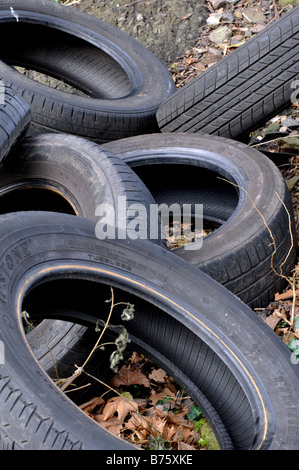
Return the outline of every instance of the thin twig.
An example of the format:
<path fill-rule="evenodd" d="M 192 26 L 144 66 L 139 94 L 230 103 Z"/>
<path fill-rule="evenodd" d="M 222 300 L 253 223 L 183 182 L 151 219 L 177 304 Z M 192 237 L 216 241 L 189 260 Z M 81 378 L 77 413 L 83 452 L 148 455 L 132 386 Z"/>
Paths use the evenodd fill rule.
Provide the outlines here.
<path fill-rule="evenodd" d="M 258 213 L 262 219 L 269 233 L 273 243 L 274 249 L 271 258 L 271 268 L 277 276 L 286 280 L 291 286 L 293 290 L 293 301 L 291 317 L 290 323 L 293 327 L 295 315 L 295 288 L 294 283 L 292 283 L 288 277 L 282 274 L 282 268 L 286 262 L 289 257 L 294 245 L 294 243 L 291 225 L 291 219 L 290 214 L 285 204 L 280 197 L 276 191 L 274 192 L 286 211 L 288 216 L 289 226 L 289 231 L 291 239 L 291 245 L 289 250 L 284 260 L 279 266 L 280 272 L 279 274 L 274 267 L 274 257 L 277 251 L 276 241 L 270 228 L 267 223 L 263 214 L 259 210 L 256 206 L 251 197 L 245 189 L 241 186 L 237 185 L 237 184 L 223 178 L 218 177 L 218 179 L 221 179 L 241 189 L 245 192 L 248 197 L 254 208 Z"/>
<path fill-rule="evenodd" d="M 73 375 L 67 379 L 66 380 L 62 386 L 60 390 L 65 391 L 67 387 L 68 388 L 77 377 L 79 377 L 84 370 L 84 368 L 98 346 L 108 326 L 113 311 L 114 305 L 114 292 L 112 286 L 111 289 L 111 305 L 110 309 L 109 314 L 104 327 L 100 335 L 93 348 L 81 367 L 76 366 L 77 368 Z"/>

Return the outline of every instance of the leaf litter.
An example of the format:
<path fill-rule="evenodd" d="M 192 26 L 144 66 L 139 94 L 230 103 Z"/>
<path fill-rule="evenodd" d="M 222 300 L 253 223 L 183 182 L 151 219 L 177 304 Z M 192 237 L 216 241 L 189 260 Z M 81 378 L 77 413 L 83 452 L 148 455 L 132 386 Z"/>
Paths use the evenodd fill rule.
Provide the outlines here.
<path fill-rule="evenodd" d="M 260 1 L 248 0 L 210 0 L 203 3 L 209 14 L 205 25 L 199 29 L 199 37 L 196 44 L 188 49 L 184 55 L 177 57 L 175 61 L 171 64 L 170 69 L 175 83 L 178 88 L 184 86 L 203 72 L 234 50 L 242 45 L 249 39 L 261 31 L 269 24 L 292 8 L 292 0 L 287 5 L 280 5 L 281 1 L 271 0 L 264 0 Z"/>
<path fill-rule="evenodd" d="M 110 304 L 107 320 L 97 320 L 95 327 L 95 331 L 98 335 L 94 345 L 81 366 L 74 364 L 75 370 L 68 378 L 63 379 L 59 377 L 58 369 L 54 358 L 51 354 L 56 374 L 55 384 L 65 393 L 81 391 L 74 400 L 80 409 L 101 426 L 120 437 L 143 449 L 154 450 L 166 449 L 171 450 L 219 450 L 220 448 L 213 430 L 201 411 L 191 398 L 169 374 L 141 353 L 135 351 L 128 334 L 123 325 L 113 325 L 111 321 L 114 307 L 118 305 L 125 305 L 121 317 L 124 322 L 134 319 L 135 309 L 134 305 L 128 302 L 114 302 L 114 290 L 110 286 L 111 298 L 104 302 Z M 112 379 L 106 371 L 101 379 L 90 373 L 86 367 L 93 361 L 91 368 L 95 371 L 94 365 L 100 363 L 100 374 L 107 368 L 114 372 Z M 30 316 L 28 312 L 23 312 L 22 316 L 27 327 L 33 327 L 30 321 Z M 85 384 L 80 379 L 84 374 L 94 382 Z M 89 396 L 87 401 L 81 400 L 85 395 L 86 389 Z M 104 356 L 98 356 L 105 352 L 108 345 L 110 350 Z M 115 362 L 115 352 L 118 358 Z"/>
<path fill-rule="evenodd" d="M 110 381 L 110 385 L 113 389 L 117 388 L 117 395 L 103 399 L 103 396 L 95 397 L 87 402 L 80 405 L 81 409 L 102 426 L 140 448 L 154 450 L 194 450 L 219 449 L 219 445 L 213 432 L 200 410 L 192 400 L 181 388 L 163 369 L 159 368 L 142 354 L 133 351 L 130 357 Z"/>

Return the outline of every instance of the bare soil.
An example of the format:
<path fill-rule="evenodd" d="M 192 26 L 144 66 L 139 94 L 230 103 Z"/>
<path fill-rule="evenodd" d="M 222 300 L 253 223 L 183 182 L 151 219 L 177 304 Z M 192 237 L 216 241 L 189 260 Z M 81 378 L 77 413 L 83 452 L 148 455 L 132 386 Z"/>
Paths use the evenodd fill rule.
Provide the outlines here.
<path fill-rule="evenodd" d="M 118 28 L 133 37 L 150 50 L 166 66 L 170 65 L 179 56 L 185 53 L 186 49 L 195 44 L 200 34 L 201 28 L 205 26 L 208 13 L 205 0 L 153 0 L 143 1 L 139 0 L 135 1 L 119 0 L 81 0 L 79 3 L 72 6 L 101 19 L 106 22 Z"/>

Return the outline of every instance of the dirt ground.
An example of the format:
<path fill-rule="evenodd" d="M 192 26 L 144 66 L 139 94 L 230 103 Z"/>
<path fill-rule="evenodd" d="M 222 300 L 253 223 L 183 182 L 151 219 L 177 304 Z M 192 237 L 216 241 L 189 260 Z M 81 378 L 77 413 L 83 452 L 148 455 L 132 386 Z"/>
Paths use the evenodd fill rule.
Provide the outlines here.
<path fill-rule="evenodd" d="M 205 26 L 208 15 L 208 11 L 205 7 L 205 0 L 150 0 L 146 1 L 108 0 L 81 0 L 78 4 L 71 5 L 81 10 L 93 15 L 120 29 L 136 39 L 156 55 L 165 66 L 169 66 L 179 56 L 185 53 L 186 49 L 195 44 L 200 34 L 201 28 Z"/>

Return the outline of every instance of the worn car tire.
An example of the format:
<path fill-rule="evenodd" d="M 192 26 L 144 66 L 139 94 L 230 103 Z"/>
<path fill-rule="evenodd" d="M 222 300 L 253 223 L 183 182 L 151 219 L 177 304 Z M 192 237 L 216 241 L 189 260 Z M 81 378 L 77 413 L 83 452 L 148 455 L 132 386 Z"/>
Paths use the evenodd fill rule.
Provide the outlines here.
<path fill-rule="evenodd" d="M 299 73 L 299 6 L 297 6 L 267 27 L 234 51 L 184 86 L 180 88 L 170 97 L 162 103 L 157 112 L 157 121 L 162 132 L 181 132 L 196 133 L 200 132 L 248 141 L 250 131 L 257 128 L 291 104 L 291 97 L 295 90 L 294 85 Z"/>
<path fill-rule="evenodd" d="M 4 86 L 4 82 L 0 83 L 0 162 L 4 159 L 16 143 L 24 136 L 30 124 L 30 106 L 25 100 L 10 88 Z"/>
<path fill-rule="evenodd" d="M 138 136 L 109 143 L 104 146 L 132 167 L 143 180 L 155 198 L 157 194 L 159 203 L 186 202 L 189 177 L 193 188 L 198 189 L 197 199 L 193 199 L 195 192 L 190 193 L 189 202 L 203 204 L 204 217 L 212 221 L 216 214 L 221 223 L 221 213 L 224 223 L 201 243 L 189 245 L 174 250 L 175 254 L 207 273 L 238 296 L 252 308 L 267 306 L 276 292 L 283 288 L 286 280 L 281 276 L 287 276 L 294 266 L 296 254 L 296 233 L 293 209 L 289 192 L 284 179 L 275 165 L 264 155 L 242 143 L 216 136 L 211 137 L 204 134 L 191 135 L 187 133 L 166 133 L 147 136 Z M 228 181 L 223 185 L 219 177 Z M 181 201 L 181 192 L 186 193 Z M 222 203 L 218 204 L 222 193 Z M 276 249 L 272 243 L 275 239 Z"/>
<path fill-rule="evenodd" d="M 31 132 L 60 131 L 87 137 L 99 143 L 124 137 L 158 130 L 155 114 L 159 105 L 175 91 L 175 86 L 170 74 L 161 62 L 148 50 L 137 41 L 111 25 L 69 6 L 60 5 L 49 0 L 44 0 L 38 3 L 34 0 L 4 0 L 0 6 L 0 38 L 5 44 L 0 53 L 0 77 L 30 103 L 32 114 Z M 22 75 L 13 66 L 19 66 L 45 74 L 58 79 L 78 89 L 86 95 L 73 94 L 56 89 Z M 22 37 L 21 48 L 19 41 L 7 41 L 7 37 Z"/>
<path fill-rule="evenodd" d="M 30 210 L 41 210 L 72 213 L 79 216 L 98 220 L 97 211 L 98 206 L 105 204 L 110 205 L 115 211 L 115 222 L 117 226 L 117 215 L 119 204 L 123 200 L 127 209 L 132 204 L 141 204 L 149 214 L 151 204 L 155 203 L 154 199 L 138 176 L 120 159 L 107 150 L 95 143 L 80 137 L 59 133 L 47 133 L 25 138 L 11 152 L 9 157 L 0 167 L 0 213 Z M 147 223 L 147 233 L 149 238 L 150 228 L 148 218 Z M 134 217 L 128 214 L 128 221 Z M 154 242 L 162 243 L 161 239 Z"/>
<path fill-rule="evenodd" d="M 95 222 L 70 215 L 47 213 L 22 213 L 1 216 L 0 232 L 1 297 L 1 320 L 0 339 L 5 343 L 5 361 L 0 366 L 0 442 L 11 448 L 30 449 L 130 449 L 130 444 L 103 429 L 79 409 L 52 382 L 36 360 L 27 342 L 22 323 L 22 311 L 26 311 L 32 320 L 46 315 L 77 319 L 78 323 L 106 321 L 107 311 L 101 303 L 111 296 L 110 285 L 115 290 L 115 302 L 130 300 L 135 304 L 136 316 L 125 324 L 131 339 L 157 359 L 178 381 L 186 379 L 186 389 L 207 415 L 216 431 L 213 415 L 209 416 L 209 404 L 223 424 L 231 439 L 235 449 L 253 450 L 262 449 L 298 449 L 297 423 L 299 382 L 298 366 L 293 363 L 290 350 L 256 314 L 221 285 L 176 256 L 146 240 L 131 243 L 126 240 L 98 240 L 95 236 Z M 120 325 L 123 307 L 115 305 L 113 324 Z M 61 290 L 65 293 L 62 298 L 52 294 Z M 279 360 L 279 371 L 273 357 Z M 82 291 L 89 293 L 83 299 Z"/>
<path fill-rule="evenodd" d="M 149 214 L 151 204 L 156 203 L 140 179 L 125 163 L 97 144 L 80 137 L 64 134 L 56 134 L 43 134 L 23 139 L 11 152 L 8 159 L 0 165 L 0 213 L 27 211 L 53 211 L 73 214 L 90 219 L 97 220 L 97 207 L 106 204 L 114 209 L 116 217 L 120 202 L 124 200 L 127 209 L 133 204 L 142 205 Z M 76 325 L 66 322 L 61 324 L 55 335 L 55 339 L 60 346 L 59 360 L 63 358 L 62 341 L 69 330 L 73 331 Z M 51 324 L 46 320 L 36 328 L 36 335 L 42 329 L 44 338 L 47 344 L 52 335 Z M 43 355 L 42 348 L 48 351 L 46 344 L 42 343 L 39 354 Z M 148 238 L 150 233 L 149 218 L 147 218 L 147 232 Z M 163 239 L 155 239 L 153 243 L 164 244 Z M 127 223 L 135 217 L 128 214 Z"/>

